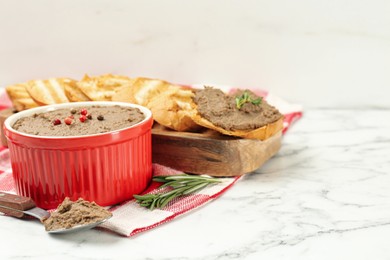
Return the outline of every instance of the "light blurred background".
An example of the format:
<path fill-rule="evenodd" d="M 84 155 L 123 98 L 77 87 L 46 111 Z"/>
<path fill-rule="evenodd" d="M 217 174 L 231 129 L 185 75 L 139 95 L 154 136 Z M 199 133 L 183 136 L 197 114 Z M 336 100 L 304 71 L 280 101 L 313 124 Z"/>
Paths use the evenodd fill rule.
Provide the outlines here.
<path fill-rule="evenodd" d="M 142 76 L 162 79 L 176 83 L 193 84 L 214 84 L 265 89 L 289 101 L 301 104 L 305 107 L 367 108 L 371 107 L 390 108 L 390 0 L 343 0 L 311 1 L 307 0 L 285 1 L 219 1 L 202 0 L 190 1 L 168 0 L 164 1 L 102 0 L 23 0 L 0 0 L 0 87 L 32 79 L 55 77 L 69 77 L 80 80 L 85 73 L 92 75 L 111 73 L 135 77 Z"/>

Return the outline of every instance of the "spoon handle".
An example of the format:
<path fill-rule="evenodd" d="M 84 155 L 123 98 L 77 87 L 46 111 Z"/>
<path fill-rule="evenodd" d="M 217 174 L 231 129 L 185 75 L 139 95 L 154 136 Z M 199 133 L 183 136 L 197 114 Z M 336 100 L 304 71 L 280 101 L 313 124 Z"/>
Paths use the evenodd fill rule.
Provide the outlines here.
<path fill-rule="evenodd" d="M 12 194 L 1 192 L 0 193 L 0 212 L 2 212 L 15 217 L 20 218 L 24 217 L 25 215 L 24 211 L 28 210 L 35 207 L 35 203 L 34 202 L 31 198 Z"/>

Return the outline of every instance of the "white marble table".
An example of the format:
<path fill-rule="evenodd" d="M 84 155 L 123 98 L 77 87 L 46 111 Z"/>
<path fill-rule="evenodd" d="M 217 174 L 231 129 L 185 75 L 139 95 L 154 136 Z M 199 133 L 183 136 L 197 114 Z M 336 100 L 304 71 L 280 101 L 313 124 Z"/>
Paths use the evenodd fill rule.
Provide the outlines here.
<path fill-rule="evenodd" d="M 157 228 L 130 238 L 121 237 L 104 231 L 92 230 L 83 233 L 55 236 L 46 234 L 41 224 L 34 220 L 23 220 L 0 216 L 0 259 L 182 259 L 355 259 L 390 259 L 390 248 L 387 241 L 390 236 L 390 163 L 389 158 L 390 142 L 390 117 L 390 110 L 382 109 L 339 110 L 335 109 L 306 109 L 303 118 L 294 125 L 283 139 L 283 146 L 278 155 L 255 173 L 246 176 L 218 199 L 202 208 Z"/>

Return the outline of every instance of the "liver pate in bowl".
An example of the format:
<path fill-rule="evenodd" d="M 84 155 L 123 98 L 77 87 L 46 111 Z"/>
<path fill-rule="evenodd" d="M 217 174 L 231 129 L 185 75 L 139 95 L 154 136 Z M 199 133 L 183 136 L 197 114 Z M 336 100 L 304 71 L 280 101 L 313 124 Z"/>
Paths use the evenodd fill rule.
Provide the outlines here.
<path fill-rule="evenodd" d="M 80 198 L 90 201 L 94 201 L 101 206 L 107 206 L 116 204 L 132 198 L 133 194 L 138 194 L 146 188 L 152 178 L 151 130 L 153 123 L 152 115 L 149 109 L 142 106 L 121 102 L 96 102 L 77 102 L 51 105 L 34 108 L 20 112 L 9 117 L 4 124 L 4 129 L 10 152 L 13 175 L 18 194 L 32 198 L 38 206 L 47 209 L 55 208 L 67 197 L 73 200 Z"/>

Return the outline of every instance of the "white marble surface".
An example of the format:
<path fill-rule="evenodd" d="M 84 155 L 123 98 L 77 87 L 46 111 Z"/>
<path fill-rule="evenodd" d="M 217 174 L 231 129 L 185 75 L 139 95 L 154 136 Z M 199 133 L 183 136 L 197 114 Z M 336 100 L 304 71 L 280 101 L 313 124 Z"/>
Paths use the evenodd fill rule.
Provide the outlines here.
<path fill-rule="evenodd" d="M 390 233 L 390 178 L 389 143 L 390 121 L 383 118 L 390 118 L 390 110 L 362 109 L 358 110 L 338 109 L 312 109 L 306 111 L 302 119 L 293 126 L 284 138 L 282 148 L 279 153 L 258 171 L 243 178 L 221 197 L 202 208 L 157 228 L 130 238 L 126 238 L 102 231 L 94 230 L 73 235 L 53 236 L 46 234 L 42 226 L 36 220 L 24 221 L 8 217 L 0 217 L 0 245 L 1 259 L 192 259 L 377 259 L 390 259 L 388 240 Z"/>

